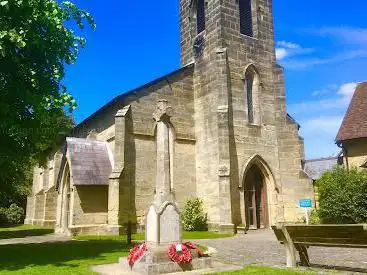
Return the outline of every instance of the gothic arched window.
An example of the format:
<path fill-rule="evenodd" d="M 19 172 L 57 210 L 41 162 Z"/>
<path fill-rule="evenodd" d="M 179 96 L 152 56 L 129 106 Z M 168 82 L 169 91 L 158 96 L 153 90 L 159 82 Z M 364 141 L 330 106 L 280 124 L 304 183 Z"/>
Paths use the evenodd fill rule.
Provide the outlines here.
<path fill-rule="evenodd" d="M 205 30 L 205 0 L 199 0 L 197 1 L 196 14 L 197 31 L 197 35 Z"/>
<path fill-rule="evenodd" d="M 245 70 L 244 80 L 246 104 L 247 106 L 248 122 L 251 124 L 260 125 L 260 107 L 259 103 L 260 89 L 260 85 L 259 76 L 256 69 L 253 65 L 251 65 Z"/>
<path fill-rule="evenodd" d="M 253 96 L 253 87 L 254 77 L 252 73 L 250 72 L 246 72 L 245 81 L 246 85 L 247 97 L 247 103 L 248 115 L 248 119 L 249 123 L 253 123 L 254 121 L 254 115 Z"/>
<path fill-rule="evenodd" d="M 253 0 L 239 0 L 240 23 L 240 33 L 252 37 L 253 35 L 252 8 L 251 1 Z"/>

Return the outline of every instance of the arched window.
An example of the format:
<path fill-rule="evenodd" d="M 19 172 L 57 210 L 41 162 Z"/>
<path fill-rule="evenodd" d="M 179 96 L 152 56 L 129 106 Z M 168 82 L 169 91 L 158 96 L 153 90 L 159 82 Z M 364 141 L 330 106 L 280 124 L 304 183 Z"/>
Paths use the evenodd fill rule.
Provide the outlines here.
<path fill-rule="evenodd" d="M 240 22 L 240 30 L 241 34 L 242 34 L 253 37 L 253 31 L 252 12 L 251 0 L 239 0 L 240 21 Z"/>
<path fill-rule="evenodd" d="M 196 11 L 197 35 L 205 30 L 205 0 L 198 0 L 197 3 Z"/>
<path fill-rule="evenodd" d="M 253 123 L 254 121 L 253 94 L 253 87 L 254 77 L 252 73 L 248 71 L 247 70 L 245 78 L 247 94 L 247 101 L 248 115 L 248 119 L 249 123 Z"/>
<path fill-rule="evenodd" d="M 260 90 L 260 85 L 259 76 L 256 69 L 253 65 L 251 65 L 246 69 L 244 77 L 245 95 L 247 107 L 248 121 L 251 124 L 260 125 L 260 106 L 259 102 Z"/>

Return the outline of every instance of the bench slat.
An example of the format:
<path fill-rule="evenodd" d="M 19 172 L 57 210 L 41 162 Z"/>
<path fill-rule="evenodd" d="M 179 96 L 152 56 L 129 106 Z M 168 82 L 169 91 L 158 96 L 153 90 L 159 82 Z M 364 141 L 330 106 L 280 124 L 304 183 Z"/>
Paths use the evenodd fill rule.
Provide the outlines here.
<path fill-rule="evenodd" d="M 336 247 L 353 248 L 367 248 L 367 245 L 365 244 L 352 244 L 334 243 L 324 243 L 306 242 L 296 242 L 296 244 L 302 244 L 308 246 L 315 246 L 332 247 Z"/>
<path fill-rule="evenodd" d="M 362 238 L 337 238 L 319 237 L 295 237 L 297 238 L 293 238 L 294 243 L 307 242 L 314 243 L 312 242 L 319 243 L 335 243 L 350 244 L 354 244 L 367 245 L 367 239 L 366 237 Z"/>

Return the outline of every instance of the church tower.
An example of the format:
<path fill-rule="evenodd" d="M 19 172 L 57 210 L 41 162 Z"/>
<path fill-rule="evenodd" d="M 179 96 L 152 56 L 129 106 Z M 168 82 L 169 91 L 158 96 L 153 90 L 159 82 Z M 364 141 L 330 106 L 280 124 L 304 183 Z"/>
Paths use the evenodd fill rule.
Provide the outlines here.
<path fill-rule="evenodd" d="M 298 135 L 298 126 L 286 113 L 282 68 L 276 64 L 272 8 L 272 0 L 180 0 L 181 42 L 181 65 L 194 63 L 195 124 L 196 146 L 196 179 L 198 196 L 203 198 L 208 214 L 210 227 L 224 231 L 232 231 L 235 225 L 254 223 L 254 227 L 266 226 L 285 217 L 284 206 L 275 201 L 281 197 L 281 187 L 283 183 L 299 182 L 303 149 L 303 142 Z M 252 165 L 251 160 L 258 162 L 257 169 L 263 172 L 263 176 L 268 182 L 264 189 L 265 194 L 261 193 L 263 207 L 250 214 L 251 204 L 259 204 L 246 199 L 248 193 L 244 184 L 247 169 Z M 292 132 L 288 146 L 278 139 L 285 133 Z"/>
<path fill-rule="evenodd" d="M 257 62 L 275 63 L 274 36 L 272 10 L 272 0 L 180 0 L 181 40 L 181 61 L 182 65 L 188 64 L 194 60 L 196 50 L 198 55 L 206 57 L 212 53 L 216 48 L 227 48 L 229 57 L 234 60 Z M 200 40 L 204 37 L 202 46 L 200 41 L 194 46 L 196 40 Z M 203 48 L 202 53 L 194 48 Z"/>

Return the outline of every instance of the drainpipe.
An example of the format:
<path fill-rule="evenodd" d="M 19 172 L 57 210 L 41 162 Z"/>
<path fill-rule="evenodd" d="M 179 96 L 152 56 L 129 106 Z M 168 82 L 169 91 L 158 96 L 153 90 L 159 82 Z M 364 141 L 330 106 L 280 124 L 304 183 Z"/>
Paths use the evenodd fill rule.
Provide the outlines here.
<path fill-rule="evenodd" d="M 342 142 L 337 142 L 337 146 L 342 149 L 343 154 L 345 159 L 345 165 L 348 172 L 349 170 L 349 165 L 348 154 L 348 150 L 344 147 Z"/>

